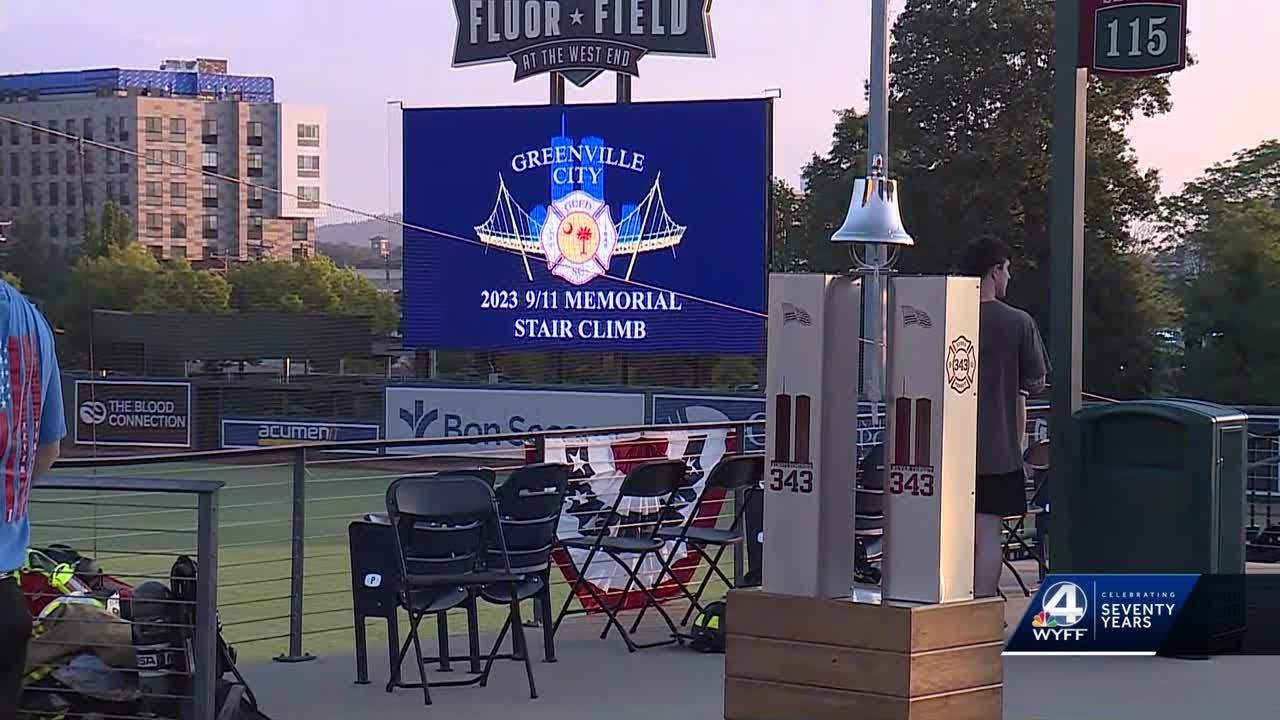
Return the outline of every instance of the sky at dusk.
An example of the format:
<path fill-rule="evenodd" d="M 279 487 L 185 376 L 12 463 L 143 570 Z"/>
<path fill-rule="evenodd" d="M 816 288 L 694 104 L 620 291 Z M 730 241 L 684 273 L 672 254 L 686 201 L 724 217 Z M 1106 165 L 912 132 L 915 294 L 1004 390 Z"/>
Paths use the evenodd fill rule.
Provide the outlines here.
<path fill-rule="evenodd" d="M 316 0 L 223 0 L 213 3 L 182 3 L 169 0 L 52 3 L 33 0 L 0 0 L 0 73 L 104 67 L 157 68 L 164 58 L 227 57 L 232 73 L 273 75 L 279 100 L 327 106 L 329 201 L 378 214 L 388 209 L 388 134 L 399 132 L 398 118 L 386 102 L 400 99 L 408 106 L 490 105 L 545 102 L 548 91 L 545 76 L 513 84 L 511 63 L 454 70 L 450 67 L 456 21 L 450 0 L 368 0 L 356 4 Z M 775 119 L 775 171 L 793 183 L 809 157 L 828 148 L 835 109 L 852 106 L 865 109 L 862 90 L 869 62 L 870 0 L 716 0 L 711 14 L 718 58 L 713 60 L 652 57 L 643 60 L 634 87 L 635 100 L 753 97 L 780 87 Z M 1273 29 L 1280 26 L 1280 3 L 1275 0 L 1189 0 L 1190 47 L 1200 64 L 1173 77 L 1174 110 L 1169 115 L 1137 122 L 1131 135 L 1142 165 L 1160 169 L 1167 192 L 1241 149 L 1280 135 L 1275 118 L 1280 94 L 1280 75 L 1264 70 L 1272 58 Z M 613 76 L 603 75 L 585 89 L 569 88 L 569 102 L 612 100 Z M 398 194 L 399 161 L 394 159 L 389 177 Z M 327 221 L 355 219 L 335 211 Z M 399 139 L 391 140 L 392 154 L 399 152 Z M 895 11 L 905 0 L 891 0 Z"/>

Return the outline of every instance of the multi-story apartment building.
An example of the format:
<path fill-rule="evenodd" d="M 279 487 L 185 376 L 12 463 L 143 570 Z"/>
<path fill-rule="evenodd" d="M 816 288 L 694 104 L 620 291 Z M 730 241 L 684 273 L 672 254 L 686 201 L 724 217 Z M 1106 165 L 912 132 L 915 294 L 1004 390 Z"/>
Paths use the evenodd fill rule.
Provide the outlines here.
<path fill-rule="evenodd" d="M 160 258 L 210 259 L 214 258 L 295 257 L 313 254 L 316 223 L 325 194 L 325 109 L 275 102 L 272 77 L 227 75 L 226 60 L 166 61 L 159 71 L 110 69 L 0 76 L 0 220 L 27 217 L 39 222 L 48 240 L 72 246 L 82 241 L 85 219 L 98 217 L 105 202 L 116 201 L 131 218 L 138 241 Z M 35 127 L 3 121 L 6 116 Z"/>

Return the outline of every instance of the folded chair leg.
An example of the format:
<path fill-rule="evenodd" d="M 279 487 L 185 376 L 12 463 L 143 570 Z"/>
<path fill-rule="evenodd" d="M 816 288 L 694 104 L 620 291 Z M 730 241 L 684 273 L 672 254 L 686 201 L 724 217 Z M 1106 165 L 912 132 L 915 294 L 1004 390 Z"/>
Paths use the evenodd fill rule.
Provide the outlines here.
<path fill-rule="evenodd" d="M 628 652 L 635 652 L 638 648 L 617 617 L 617 611 L 607 603 L 604 597 L 598 592 L 593 584 L 587 583 L 586 588 L 589 594 L 607 617 L 606 630 L 611 626 L 616 626 L 619 632 L 628 648 Z"/>
<path fill-rule="evenodd" d="M 657 611 L 666 623 L 673 637 L 679 641 L 680 637 L 678 628 L 652 590 L 639 581 L 638 576 L 635 580 L 645 598 L 646 605 L 652 605 Z"/>
<path fill-rule="evenodd" d="M 400 645 L 399 640 L 398 611 L 395 616 L 387 618 L 387 641 L 389 668 L 389 684 L 393 686 L 400 683 L 402 675 L 402 668 L 403 654 L 398 652 Z"/>
<path fill-rule="evenodd" d="M 567 614 L 572 601 L 576 598 L 578 589 L 582 581 L 582 577 L 580 573 L 577 580 L 571 586 L 560 611 L 557 615 L 552 626 L 551 630 L 553 634 L 557 632 L 564 618 Z"/>
<path fill-rule="evenodd" d="M 668 564 L 664 562 L 660 552 L 654 554 L 659 560 L 661 569 L 656 579 L 653 584 L 655 588 L 660 586 L 669 569 Z M 647 611 L 649 605 L 646 601 L 641 607 L 631 626 L 630 631 L 632 634 L 636 633 Z M 672 578 L 675 579 L 674 572 L 672 571 Z M 639 566 L 639 561 L 636 566 Z"/>
<path fill-rule="evenodd" d="M 468 625 L 468 632 L 470 663 L 470 672 L 474 674 L 480 673 L 482 668 L 479 632 L 478 610 L 476 597 L 473 595 L 467 604 L 466 609 Z"/>
<path fill-rule="evenodd" d="M 575 565 L 576 574 L 576 578 L 569 589 L 564 602 L 553 624 L 552 630 L 553 634 L 557 632 L 564 618 L 569 611 L 570 605 L 577 596 L 577 592 L 585 581 L 585 571 L 595 553 L 594 550 L 588 555 L 587 561 L 578 569 Z M 569 558 L 570 565 L 574 565 L 571 554 Z M 589 582 L 587 586 L 589 590 L 591 586 Z"/>
<path fill-rule="evenodd" d="M 523 638 L 523 633 L 512 630 L 513 652 L 512 660 L 523 660 L 527 654 L 527 649 L 522 642 Z M 519 605 L 519 600 L 513 600 L 513 615 L 512 622 L 516 625 L 522 627 L 523 623 L 522 616 Z"/>
<path fill-rule="evenodd" d="M 439 655 L 438 662 L 440 672 L 451 672 L 449 634 L 447 612 L 442 612 L 437 614 L 437 628 Z"/>
<path fill-rule="evenodd" d="M 634 574 L 628 573 L 629 577 L 627 583 L 623 587 L 620 598 L 613 609 L 615 613 L 620 613 L 625 609 L 627 600 L 632 584 L 636 582 Z M 600 635 L 600 640 L 605 640 L 612 628 L 612 624 L 606 624 Z M 646 555 L 641 555 L 636 562 L 637 566 L 641 564 Z M 614 561 L 622 565 L 623 561 L 615 557 Z M 623 630 L 620 625 L 619 631 Z"/>
<path fill-rule="evenodd" d="M 700 609 L 698 602 L 707 579 L 705 576 L 702 583 L 696 593 L 690 593 L 687 587 L 676 577 L 673 565 L 670 562 L 670 556 L 664 559 L 659 553 L 657 556 L 662 567 L 660 574 L 652 587 L 654 591 L 660 586 L 664 577 L 669 574 L 683 596 L 692 604 L 686 617 L 696 608 Z M 650 604 L 646 603 L 641 609 L 632 626 L 632 633 L 636 632 Z M 714 565 L 714 561 L 697 545 L 685 545 L 692 549 L 699 555 L 699 562 L 705 558 Z M 681 622 L 682 627 L 687 620 Z"/>
<path fill-rule="evenodd" d="M 540 619 L 544 648 L 544 662 L 551 663 L 556 662 L 554 636 L 552 629 L 551 606 L 551 597 L 549 584 L 547 584 L 539 596 L 541 601 L 537 603 L 537 608 L 540 614 Z"/>
<path fill-rule="evenodd" d="M 1008 559 L 1003 560 L 1003 564 L 1011 572 L 1023 593 L 1025 597 L 1031 597 L 1032 593 L 1016 568 Z"/>
<path fill-rule="evenodd" d="M 702 608 L 700 601 L 713 574 L 720 574 L 729 586 L 733 588 L 733 583 L 719 571 L 718 564 L 727 546 L 721 545 L 714 558 L 710 557 L 699 547 L 698 553 L 709 562 L 709 569 L 700 582 L 691 599 L 691 603 L 680 623 L 681 628 L 686 626 L 694 612 L 700 612 Z"/>
<path fill-rule="evenodd" d="M 637 586 L 645 599 L 642 608 L 652 605 L 659 613 L 667 624 L 675 642 L 682 642 L 677 627 L 670 616 L 650 588 L 641 581 L 638 575 L 638 569 L 633 569 L 631 565 L 619 562 L 628 576 L 628 589 L 633 582 Z M 669 644 L 674 641 L 667 641 L 642 645 L 635 642 L 619 623 L 618 627 L 619 631 L 627 642 L 629 649 L 633 652 L 637 649 Z M 659 562 L 665 567 L 667 565 L 660 555 L 658 555 Z M 638 568 L 647 553 L 635 564 Z"/>
<path fill-rule="evenodd" d="M 397 649 L 394 644 L 396 641 L 392 632 L 392 628 L 389 623 L 388 643 L 391 654 L 390 662 L 391 670 L 385 689 L 388 693 L 393 692 L 394 688 L 401 682 L 403 660 L 407 656 L 412 644 L 414 637 L 413 629 L 414 625 L 413 613 L 409 612 L 411 630 L 410 634 Z"/>
<path fill-rule="evenodd" d="M 487 658 L 478 683 L 480 687 L 486 687 L 489 676 L 494 662 L 501 648 L 502 644 L 511 625 L 511 618 L 508 617 L 501 630 Z"/>
<path fill-rule="evenodd" d="M 419 636 L 418 627 L 421 620 L 425 614 L 419 616 L 417 622 L 411 622 L 410 632 L 412 636 L 417 664 L 422 685 L 425 705 L 431 705 L 432 702 L 429 690 L 429 684 Z"/>
<path fill-rule="evenodd" d="M 519 601 L 513 598 L 511 605 L 509 623 L 512 627 L 513 643 L 513 648 L 518 646 L 521 650 L 520 652 L 525 668 L 528 681 L 531 699 L 538 698 L 533 672 L 531 659 L 526 640 L 519 607 Z M 514 596 L 515 587 L 512 591 Z"/>
<path fill-rule="evenodd" d="M 597 552 L 597 548 L 593 548 L 589 553 L 585 561 L 579 566 L 571 561 L 577 571 L 577 578 L 570 588 L 563 605 L 552 627 L 553 636 L 558 630 L 568 612 L 571 603 L 577 596 L 578 589 L 584 586 L 593 600 L 597 603 L 608 618 L 608 623 L 618 627 L 630 652 L 635 652 L 636 648 L 634 643 L 628 636 L 612 610 L 600 595 L 593 584 L 585 580 L 585 574 Z M 587 605 L 582 601 L 584 609 Z"/>

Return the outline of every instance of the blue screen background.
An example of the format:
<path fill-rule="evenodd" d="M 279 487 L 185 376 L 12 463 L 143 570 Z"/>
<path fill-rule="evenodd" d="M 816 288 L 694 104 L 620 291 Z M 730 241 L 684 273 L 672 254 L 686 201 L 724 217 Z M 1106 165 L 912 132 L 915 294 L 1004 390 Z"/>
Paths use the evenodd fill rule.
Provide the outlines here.
<path fill-rule="evenodd" d="M 768 176 L 768 100 L 717 101 L 450 109 L 405 109 L 403 119 L 405 237 L 403 310 L 406 346 L 423 348 L 498 350 L 564 350 L 752 354 L 764 352 Z M 599 277 L 578 288 L 549 272 L 541 255 L 528 257 L 534 280 L 529 282 L 520 255 L 480 244 L 474 227 L 488 220 L 498 199 L 500 174 L 516 204 L 532 215 L 550 202 L 553 189 L 548 167 L 514 173 L 511 162 L 514 155 L 550 146 L 562 131 L 575 140 L 601 138 L 607 146 L 645 154 L 643 174 L 606 166 L 603 193 L 619 226 L 625 209 L 644 200 L 658 174 L 666 211 L 674 222 L 688 227 L 678 246 L 638 254 L 631 283 L 623 282 L 631 256 L 614 254 L 607 277 Z M 585 311 L 535 309 L 503 310 L 481 309 L 481 291 L 575 290 L 669 290 L 682 294 L 683 312 Z M 515 318 L 647 320 L 645 339 L 513 338 Z"/>

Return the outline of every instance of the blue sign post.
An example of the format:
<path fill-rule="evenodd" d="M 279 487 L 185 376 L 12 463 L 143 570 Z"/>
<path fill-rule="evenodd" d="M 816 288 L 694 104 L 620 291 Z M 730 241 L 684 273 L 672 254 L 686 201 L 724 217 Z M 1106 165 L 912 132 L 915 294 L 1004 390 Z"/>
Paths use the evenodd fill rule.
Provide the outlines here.
<path fill-rule="evenodd" d="M 763 353 L 770 166 L 770 99 L 664 103 L 406 110 L 404 114 L 404 202 L 406 227 L 404 297 L 404 339 L 409 346 L 452 349 L 756 354 Z"/>

